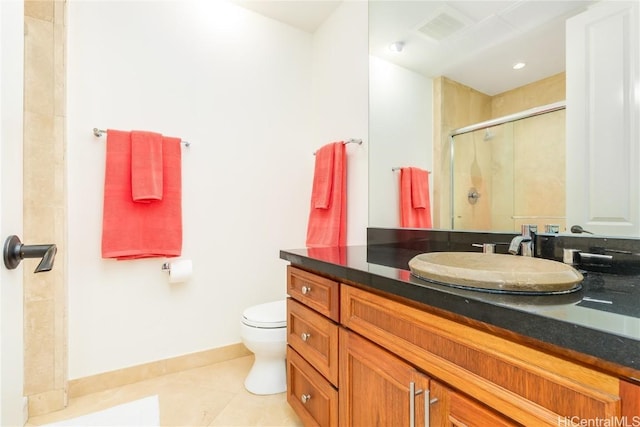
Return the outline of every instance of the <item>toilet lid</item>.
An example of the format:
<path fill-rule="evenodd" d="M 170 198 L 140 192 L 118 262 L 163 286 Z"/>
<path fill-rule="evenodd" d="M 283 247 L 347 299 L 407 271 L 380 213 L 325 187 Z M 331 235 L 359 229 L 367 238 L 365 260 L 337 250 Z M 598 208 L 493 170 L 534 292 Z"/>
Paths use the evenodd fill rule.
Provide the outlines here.
<path fill-rule="evenodd" d="M 247 308 L 243 311 L 242 321 L 245 325 L 263 328 L 277 328 L 286 327 L 286 301 L 284 300 L 261 304 Z"/>

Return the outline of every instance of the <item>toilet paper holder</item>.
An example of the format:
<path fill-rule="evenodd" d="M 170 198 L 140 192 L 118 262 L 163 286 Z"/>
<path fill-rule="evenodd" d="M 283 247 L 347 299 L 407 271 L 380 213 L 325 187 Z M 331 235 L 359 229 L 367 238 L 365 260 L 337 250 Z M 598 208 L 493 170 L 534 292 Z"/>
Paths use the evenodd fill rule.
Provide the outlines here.
<path fill-rule="evenodd" d="M 192 260 L 188 259 L 176 259 L 178 260 L 169 261 L 162 263 L 161 270 L 168 273 L 168 279 L 169 283 L 183 283 L 188 281 L 191 279 L 192 271 Z"/>

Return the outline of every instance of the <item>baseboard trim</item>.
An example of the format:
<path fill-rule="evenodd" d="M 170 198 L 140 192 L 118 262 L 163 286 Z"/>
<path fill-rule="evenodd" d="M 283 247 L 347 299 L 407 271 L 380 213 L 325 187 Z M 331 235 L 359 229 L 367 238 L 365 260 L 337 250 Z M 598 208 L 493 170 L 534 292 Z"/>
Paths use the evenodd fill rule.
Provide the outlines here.
<path fill-rule="evenodd" d="M 69 380 L 68 385 L 68 397 L 73 398 L 114 388 L 168 374 L 246 356 L 252 354 L 242 343 L 227 346 L 157 361 L 81 378 Z"/>
<path fill-rule="evenodd" d="M 27 404 L 26 415 L 29 417 L 33 417 L 46 414 L 63 409 L 67 403 L 65 391 L 62 389 L 55 389 L 44 392 L 27 396 Z"/>

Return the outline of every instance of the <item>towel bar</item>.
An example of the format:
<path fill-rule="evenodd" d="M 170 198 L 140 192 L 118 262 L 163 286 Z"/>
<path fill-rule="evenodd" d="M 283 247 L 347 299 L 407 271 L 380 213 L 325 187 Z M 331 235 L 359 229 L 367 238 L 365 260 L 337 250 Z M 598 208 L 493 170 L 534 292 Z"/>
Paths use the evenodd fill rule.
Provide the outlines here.
<path fill-rule="evenodd" d="M 350 138 L 350 139 L 343 141 L 343 145 L 346 145 L 351 143 L 355 143 L 359 145 L 362 145 L 362 139 L 356 139 Z M 316 153 L 314 150 L 313 155 L 316 155 Z"/>
<path fill-rule="evenodd" d="M 99 137 L 100 137 L 107 133 L 107 130 L 97 129 L 99 128 L 93 128 L 93 132 L 94 136 Z M 185 147 L 189 147 L 191 144 L 191 143 L 187 141 L 181 140 L 181 143 L 185 145 Z"/>
<path fill-rule="evenodd" d="M 402 167 L 392 167 L 391 169 L 393 172 L 398 171 L 402 169 Z M 426 171 L 430 174 L 431 174 L 431 171 Z"/>

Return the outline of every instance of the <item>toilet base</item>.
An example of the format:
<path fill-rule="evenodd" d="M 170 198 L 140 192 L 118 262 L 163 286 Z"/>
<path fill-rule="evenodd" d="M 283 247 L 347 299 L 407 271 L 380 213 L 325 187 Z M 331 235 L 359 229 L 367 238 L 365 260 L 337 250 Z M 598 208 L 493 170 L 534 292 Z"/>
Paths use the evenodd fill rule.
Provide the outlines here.
<path fill-rule="evenodd" d="M 260 358 L 256 357 L 253 365 L 249 373 L 244 382 L 245 388 L 251 393 L 259 395 L 266 395 L 286 392 L 286 363 L 284 359 L 280 358 Z"/>

